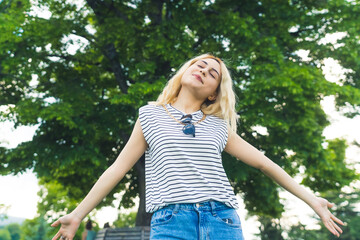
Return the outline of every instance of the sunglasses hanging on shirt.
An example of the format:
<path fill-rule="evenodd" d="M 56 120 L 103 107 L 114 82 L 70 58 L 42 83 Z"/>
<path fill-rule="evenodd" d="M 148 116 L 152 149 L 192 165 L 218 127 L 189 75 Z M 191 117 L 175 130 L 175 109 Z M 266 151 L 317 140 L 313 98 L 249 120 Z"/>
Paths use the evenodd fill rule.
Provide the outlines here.
<path fill-rule="evenodd" d="M 181 124 L 184 125 L 185 125 L 182 130 L 183 130 L 183 133 L 187 135 L 193 135 L 194 138 L 195 136 L 195 125 L 199 123 L 205 119 L 206 117 L 206 116 L 203 112 L 203 117 L 199 121 L 195 123 L 191 123 L 192 117 L 192 115 L 190 114 L 183 115 L 180 120 L 183 119 L 182 121 L 177 120 L 176 118 L 172 116 L 168 110 L 165 105 L 162 105 L 170 116 L 176 121 Z"/>
<path fill-rule="evenodd" d="M 192 117 L 192 115 L 190 114 L 186 114 L 188 115 L 183 115 L 181 119 L 180 119 L 181 121 L 182 123 L 187 124 L 183 127 L 183 131 L 185 134 L 189 134 L 193 135 L 194 138 L 195 136 L 195 128 L 194 124 L 191 123 Z M 182 119 L 185 118 L 184 120 L 181 120 Z"/>

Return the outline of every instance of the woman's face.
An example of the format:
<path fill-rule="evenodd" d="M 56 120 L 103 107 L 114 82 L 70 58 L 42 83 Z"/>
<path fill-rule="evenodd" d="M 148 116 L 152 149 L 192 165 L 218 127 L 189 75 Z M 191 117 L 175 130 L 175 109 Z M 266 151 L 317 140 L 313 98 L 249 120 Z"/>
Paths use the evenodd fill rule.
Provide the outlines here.
<path fill-rule="evenodd" d="M 210 95 L 210 98 L 216 96 L 216 90 L 220 83 L 220 64 L 215 60 L 211 58 L 206 58 L 197 61 L 186 70 L 182 77 L 181 82 L 182 87 L 186 87 L 193 93 L 196 98 L 204 100 L 205 101 Z"/>

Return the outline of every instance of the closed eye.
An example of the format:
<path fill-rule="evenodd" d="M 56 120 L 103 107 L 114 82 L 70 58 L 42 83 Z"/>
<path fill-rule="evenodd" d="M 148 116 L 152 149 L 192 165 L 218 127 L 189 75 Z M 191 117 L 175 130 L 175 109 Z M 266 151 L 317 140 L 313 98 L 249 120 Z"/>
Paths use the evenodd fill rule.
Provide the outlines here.
<path fill-rule="evenodd" d="M 200 68 L 204 68 L 204 67 L 200 65 L 196 65 L 200 67 Z M 215 77 L 210 73 L 210 74 L 215 80 Z"/>

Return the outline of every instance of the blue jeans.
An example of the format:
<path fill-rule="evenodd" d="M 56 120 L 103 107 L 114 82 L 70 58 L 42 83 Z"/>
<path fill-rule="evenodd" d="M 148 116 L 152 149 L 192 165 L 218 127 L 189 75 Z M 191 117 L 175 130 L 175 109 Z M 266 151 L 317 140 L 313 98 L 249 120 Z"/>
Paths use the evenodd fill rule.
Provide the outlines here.
<path fill-rule="evenodd" d="M 172 239 L 197 240 L 216 240 L 220 239 L 233 240 L 243 240 L 242 228 L 240 219 L 235 209 L 229 207 L 223 203 L 216 201 L 206 201 L 208 202 L 194 203 L 183 203 L 171 204 L 160 209 L 154 212 L 151 219 L 150 240 L 155 240 L 159 239 L 163 240 Z"/>

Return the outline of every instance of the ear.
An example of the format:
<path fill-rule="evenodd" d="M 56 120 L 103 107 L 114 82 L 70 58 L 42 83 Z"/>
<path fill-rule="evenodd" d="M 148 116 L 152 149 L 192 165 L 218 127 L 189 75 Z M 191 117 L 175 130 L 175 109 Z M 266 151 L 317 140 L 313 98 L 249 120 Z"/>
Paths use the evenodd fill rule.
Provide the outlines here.
<path fill-rule="evenodd" d="M 211 95 L 207 98 L 209 99 L 207 100 L 212 101 L 216 100 L 217 94 L 215 93 Z"/>

